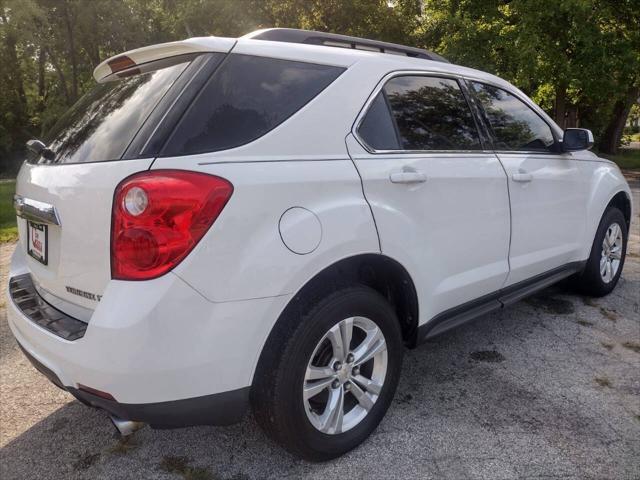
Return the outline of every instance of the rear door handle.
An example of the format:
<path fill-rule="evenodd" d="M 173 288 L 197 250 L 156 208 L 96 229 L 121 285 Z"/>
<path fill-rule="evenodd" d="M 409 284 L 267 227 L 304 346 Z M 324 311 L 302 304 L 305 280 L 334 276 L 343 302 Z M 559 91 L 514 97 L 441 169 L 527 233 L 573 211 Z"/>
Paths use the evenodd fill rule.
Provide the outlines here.
<path fill-rule="evenodd" d="M 512 179 L 516 182 L 529 182 L 533 180 L 533 175 L 530 173 L 522 172 L 518 172 L 520 173 L 515 173 L 512 175 Z"/>
<path fill-rule="evenodd" d="M 423 183 L 427 181 L 427 177 L 424 173 L 417 171 L 403 171 L 399 172 L 394 172 L 390 174 L 389 178 L 392 183 L 399 184 L 410 184 Z"/>

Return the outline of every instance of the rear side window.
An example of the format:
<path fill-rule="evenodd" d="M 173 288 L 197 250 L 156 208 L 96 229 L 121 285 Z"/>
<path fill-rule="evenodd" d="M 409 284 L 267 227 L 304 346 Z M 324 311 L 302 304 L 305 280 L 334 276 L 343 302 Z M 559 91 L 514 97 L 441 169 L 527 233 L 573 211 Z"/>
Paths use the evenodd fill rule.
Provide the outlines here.
<path fill-rule="evenodd" d="M 395 137 L 389 133 L 381 134 L 383 123 L 380 119 L 383 109 L 383 104 L 381 100 L 376 99 L 360 126 L 359 133 L 363 140 L 376 149 L 399 149 L 410 150 L 428 151 L 433 150 L 477 150 L 482 148 L 475 122 L 465 96 L 456 80 L 444 78 L 423 76 L 400 76 L 389 80 L 380 93 L 391 112 L 391 124 L 395 130 Z M 378 126 L 376 131 L 370 126 L 374 123 Z"/>
<path fill-rule="evenodd" d="M 380 91 L 374 99 L 360 125 L 358 132 L 361 138 L 371 147 L 376 150 L 401 150 L 400 143 L 394 123 L 389 111 L 387 100 L 384 91 Z"/>
<path fill-rule="evenodd" d="M 239 146 L 255 140 L 276 127 L 304 106 L 339 76 L 345 69 L 337 67 L 239 54 L 230 54 L 215 72 L 184 115 L 162 151 L 162 156 L 184 155 L 223 150 Z"/>
<path fill-rule="evenodd" d="M 472 87 L 476 97 L 482 106 L 487 120 L 491 128 L 495 143 L 495 150 L 523 151 L 537 150 L 548 151 L 555 141 L 550 126 L 536 113 L 530 107 L 513 95 L 499 88 L 485 84 L 473 82 Z"/>
<path fill-rule="evenodd" d="M 98 84 L 67 111 L 44 137 L 45 142 L 55 155 L 52 161 L 39 158 L 39 162 L 54 163 L 77 163 L 103 161 L 120 159 L 131 141 L 160 100 L 192 60 L 194 56 L 177 56 L 161 61 L 147 64 L 145 69 L 148 73 L 138 73 L 141 69 L 132 70 L 133 76 L 122 78 L 115 76 L 113 81 Z"/>

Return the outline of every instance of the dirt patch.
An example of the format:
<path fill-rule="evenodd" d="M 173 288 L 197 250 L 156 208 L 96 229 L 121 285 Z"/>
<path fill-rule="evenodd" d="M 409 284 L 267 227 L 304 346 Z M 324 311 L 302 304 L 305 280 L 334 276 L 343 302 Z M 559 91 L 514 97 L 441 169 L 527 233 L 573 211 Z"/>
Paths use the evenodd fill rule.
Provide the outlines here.
<path fill-rule="evenodd" d="M 112 447 L 111 446 L 110 452 L 117 455 L 125 455 L 134 450 L 140 445 L 135 439 L 132 435 L 125 437 L 119 438 L 117 443 Z"/>
<path fill-rule="evenodd" d="M 637 353 L 640 353 L 640 343 L 636 342 L 625 342 L 621 345 L 624 347 Z"/>
<path fill-rule="evenodd" d="M 160 468 L 169 473 L 179 474 L 186 480 L 213 480 L 213 476 L 208 469 L 199 467 L 193 467 L 189 465 L 190 459 L 183 456 L 164 456 L 160 463 Z"/>
<path fill-rule="evenodd" d="M 490 363 L 500 363 L 505 361 L 505 357 L 497 351 L 493 350 L 487 351 L 475 351 L 470 354 L 470 358 L 475 361 Z"/>
<path fill-rule="evenodd" d="M 575 308 L 572 302 L 555 297 L 547 296 L 533 296 L 524 301 L 535 308 L 551 314 L 562 315 L 570 314 L 575 312 Z"/>
<path fill-rule="evenodd" d="M 408 404 L 413 400 L 413 396 L 410 394 L 406 394 L 404 395 L 403 395 L 397 399 L 397 403 L 402 404 Z"/>
<path fill-rule="evenodd" d="M 594 323 L 584 320 L 576 320 L 576 323 L 583 326 L 593 326 L 594 324 Z"/>
<path fill-rule="evenodd" d="M 612 383 L 609 378 L 605 377 L 596 377 L 594 380 L 598 385 L 602 387 L 610 388 L 612 387 Z"/>
<path fill-rule="evenodd" d="M 604 317 L 613 322 L 616 322 L 618 319 L 618 315 L 615 311 L 602 307 L 600 307 L 600 312 Z"/>
<path fill-rule="evenodd" d="M 78 459 L 73 465 L 74 470 L 79 471 L 87 470 L 98 461 L 100 457 L 100 453 L 86 453 L 81 455 Z"/>

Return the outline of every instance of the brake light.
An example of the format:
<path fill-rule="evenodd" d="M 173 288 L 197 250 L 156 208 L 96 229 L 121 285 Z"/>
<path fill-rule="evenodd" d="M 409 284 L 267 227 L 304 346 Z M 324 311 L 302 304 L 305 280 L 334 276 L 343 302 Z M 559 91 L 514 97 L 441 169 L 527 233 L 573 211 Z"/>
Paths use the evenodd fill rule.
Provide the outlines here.
<path fill-rule="evenodd" d="M 143 280 L 155 278 L 168 272 L 181 262 L 201 239 L 220 214 L 233 192 L 233 184 L 222 178 L 207 174 L 176 170 L 157 170 L 140 173 L 129 177 L 119 184 L 115 192 L 112 214 L 111 253 L 111 278 L 125 280 Z"/>

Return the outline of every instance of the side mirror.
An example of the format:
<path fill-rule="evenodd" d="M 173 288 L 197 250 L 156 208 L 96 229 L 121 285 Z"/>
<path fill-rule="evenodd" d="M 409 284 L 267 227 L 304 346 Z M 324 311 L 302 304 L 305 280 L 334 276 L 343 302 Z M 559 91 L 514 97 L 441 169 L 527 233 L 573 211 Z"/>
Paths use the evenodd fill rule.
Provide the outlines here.
<path fill-rule="evenodd" d="M 594 143 L 593 133 L 589 129 L 573 128 L 569 128 L 564 131 L 562 146 L 562 151 L 576 151 L 590 149 Z"/>

